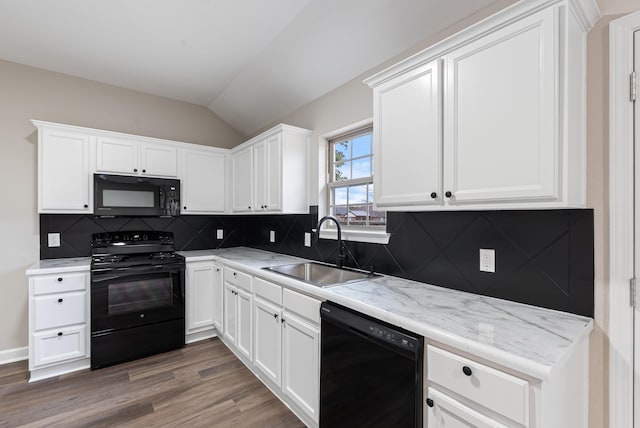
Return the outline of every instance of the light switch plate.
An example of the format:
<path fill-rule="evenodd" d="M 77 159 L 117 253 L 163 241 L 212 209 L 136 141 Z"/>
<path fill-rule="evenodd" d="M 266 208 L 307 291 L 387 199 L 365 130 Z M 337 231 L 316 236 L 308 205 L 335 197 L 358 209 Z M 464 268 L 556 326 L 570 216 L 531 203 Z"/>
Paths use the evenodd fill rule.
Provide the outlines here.
<path fill-rule="evenodd" d="M 60 233 L 48 233 L 48 247 L 60 247 Z"/>
<path fill-rule="evenodd" d="M 311 247 L 311 233 L 304 233 L 304 246 L 307 247 Z"/>
<path fill-rule="evenodd" d="M 217 239 L 219 240 L 223 239 L 224 235 L 224 233 L 223 229 L 217 229 L 216 234 Z"/>
<path fill-rule="evenodd" d="M 495 249 L 480 249 L 480 271 L 486 272 L 495 273 Z"/>
<path fill-rule="evenodd" d="M 270 232 L 270 236 L 269 241 L 272 243 L 274 243 L 276 239 L 275 236 L 275 231 L 271 230 Z"/>

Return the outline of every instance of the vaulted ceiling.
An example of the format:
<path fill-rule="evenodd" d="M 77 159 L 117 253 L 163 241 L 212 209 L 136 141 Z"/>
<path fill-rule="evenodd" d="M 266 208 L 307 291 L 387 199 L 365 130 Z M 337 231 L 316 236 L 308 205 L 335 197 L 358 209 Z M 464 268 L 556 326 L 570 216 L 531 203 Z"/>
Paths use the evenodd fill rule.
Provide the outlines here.
<path fill-rule="evenodd" d="M 206 106 L 242 134 L 248 135 L 297 109 L 475 12 L 492 4 L 496 0 L 54 0 L 0 0 L 0 58 L 15 62 L 196 104 Z"/>

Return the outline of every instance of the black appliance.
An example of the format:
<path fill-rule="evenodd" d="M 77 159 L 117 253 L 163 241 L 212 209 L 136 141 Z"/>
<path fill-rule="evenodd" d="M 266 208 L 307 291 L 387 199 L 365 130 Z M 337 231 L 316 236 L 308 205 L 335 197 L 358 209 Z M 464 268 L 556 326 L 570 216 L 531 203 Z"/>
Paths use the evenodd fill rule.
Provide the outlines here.
<path fill-rule="evenodd" d="M 175 216 L 180 214 L 180 181 L 176 179 L 170 179 L 98 174 L 94 174 L 94 215 L 101 216 Z"/>
<path fill-rule="evenodd" d="M 331 302 L 324 302 L 321 306 L 321 361 L 320 394 L 320 428 L 345 427 L 376 427 L 413 428 L 422 427 L 422 398 L 424 337 L 359 313 Z"/>
<path fill-rule="evenodd" d="M 121 232 L 92 234 L 91 286 L 91 367 L 95 369 L 138 358 L 183 347 L 185 343 L 185 301 L 184 297 L 185 261 L 183 257 L 175 253 L 173 234 L 169 232 L 146 231 L 142 232 Z"/>

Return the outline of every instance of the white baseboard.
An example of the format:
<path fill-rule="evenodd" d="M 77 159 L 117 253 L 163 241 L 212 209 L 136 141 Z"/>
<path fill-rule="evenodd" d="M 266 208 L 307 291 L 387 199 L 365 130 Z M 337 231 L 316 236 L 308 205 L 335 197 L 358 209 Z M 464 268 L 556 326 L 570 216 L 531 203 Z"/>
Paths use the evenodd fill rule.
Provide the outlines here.
<path fill-rule="evenodd" d="M 19 348 L 16 348 L 0 351 L 0 365 L 6 364 L 14 362 L 28 359 L 28 347 L 23 347 Z"/>

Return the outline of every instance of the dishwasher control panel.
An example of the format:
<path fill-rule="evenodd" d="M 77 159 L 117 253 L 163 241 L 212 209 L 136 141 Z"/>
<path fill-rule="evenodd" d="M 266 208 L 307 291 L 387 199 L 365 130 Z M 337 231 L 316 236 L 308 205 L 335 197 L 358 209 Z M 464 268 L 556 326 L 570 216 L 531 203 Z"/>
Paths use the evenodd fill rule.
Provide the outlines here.
<path fill-rule="evenodd" d="M 409 337 L 402 333 L 383 327 L 375 325 L 369 325 L 369 333 L 371 336 L 379 338 L 396 346 L 404 348 L 411 351 L 414 351 L 416 346 L 415 340 Z"/>

